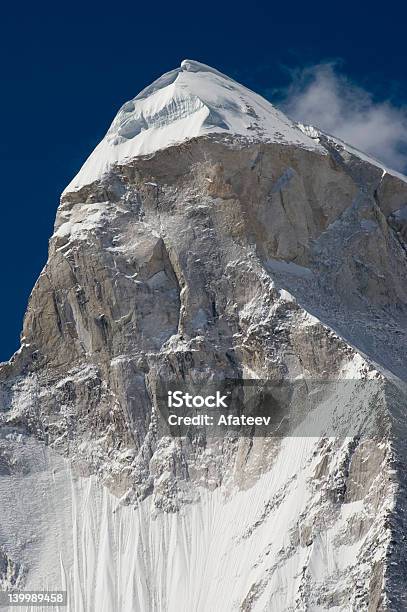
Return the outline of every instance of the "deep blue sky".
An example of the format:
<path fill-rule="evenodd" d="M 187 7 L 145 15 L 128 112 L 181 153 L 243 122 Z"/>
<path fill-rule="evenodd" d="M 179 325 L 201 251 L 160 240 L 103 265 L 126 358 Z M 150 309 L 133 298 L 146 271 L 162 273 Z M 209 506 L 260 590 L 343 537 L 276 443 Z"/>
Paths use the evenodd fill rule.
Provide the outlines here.
<path fill-rule="evenodd" d="M 1 18 L 2 93 L 0 97 L 2 126 L 1 145 L 1 227 L 2 299 L 0 303 L 0 360 L 8 359 L 18 347 L 22 319 L 30 291 L 46 260 L 48 239 L 51 234 L 60 193 L 104 134 L 120 105 L 165 71 L 177 66 L 186 57 L 210 64 L 263 94 L 288 83 L 287 67 L 299 67 L 322 61 L 340 58 L 346 75 L 381 99 L 390 97 L 398 104 L 407 104 L 405 16 L 394 2 L 377 10 L 362 3 L 283 3 L 263 2 L 228 3 L 219 1 L 197 3 L 117 2 L 105 7 L 100 3 L 72 3 L 37 4 L 7 3 Z M 329 9 L 341 10 L 340 14 L 327 13 Z"/>

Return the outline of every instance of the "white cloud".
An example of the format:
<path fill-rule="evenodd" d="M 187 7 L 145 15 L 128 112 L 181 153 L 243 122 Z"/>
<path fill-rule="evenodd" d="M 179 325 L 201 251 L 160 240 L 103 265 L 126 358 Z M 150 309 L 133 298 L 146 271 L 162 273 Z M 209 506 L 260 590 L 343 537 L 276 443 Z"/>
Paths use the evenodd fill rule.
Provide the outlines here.
<path fill-rule="evenodd" d="M 407 167 L 407 109 L 394 106 L 390 101 L 374 102 L 372 95 L 339 73 L 334 63 L 323 63 L 292 74 L 294 79 L 285 94 L 282 106 L 286 113 L 296 120 L 319 127 L 323 131 L 338 137 L 361 150 L 371 154 L 393 168 L 406 171 Z"/>

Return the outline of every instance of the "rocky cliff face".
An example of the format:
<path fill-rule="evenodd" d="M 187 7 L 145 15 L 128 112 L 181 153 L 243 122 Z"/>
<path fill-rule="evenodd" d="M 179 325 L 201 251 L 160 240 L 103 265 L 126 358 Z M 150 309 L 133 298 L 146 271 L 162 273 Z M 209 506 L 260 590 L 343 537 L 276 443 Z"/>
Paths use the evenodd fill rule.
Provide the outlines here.
<path fill-rule="evenodd" d="M 308 127 L 294 125 L 261 98 L 206 66 L 185 61 L 180 68 L 164 76 L 121 109 L 106 137 L 61 198 L 47 263 L 34 287 L 24 321 L 21 349 L 1 369 L 0 499 L 4 516 L 0 530 L 0 584 L 68 589 L 72 611 L 112 610 L 407 610 L 404 555 L 405 467 L 404 397 L 407 296 L 406 237 L 407 180 L 351 148 Z M 155 399 L 159 381 L 206 381 L 226 378 L 273 380 L 277 385 L 293 381 L 299 390 L 292 402 L 303 407 L 312 381 L 321 381 L 309 416 L 315 424 L 285 436 L 227 435 L 221 438 L 198 435 L 175 438 L 163 435 Z"/>

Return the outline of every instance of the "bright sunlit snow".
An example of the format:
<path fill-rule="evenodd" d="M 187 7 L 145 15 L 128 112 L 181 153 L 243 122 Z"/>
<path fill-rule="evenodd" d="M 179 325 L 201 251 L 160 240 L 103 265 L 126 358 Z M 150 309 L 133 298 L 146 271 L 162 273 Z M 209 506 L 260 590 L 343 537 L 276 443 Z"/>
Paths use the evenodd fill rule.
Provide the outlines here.
<path fill-rule="evenodd" d="M 124 163 L 137 156 L 150 154 L 164 148 L 198 136 L 216 133 L 244 136 L 251 139 L 295 145 L 325 153 L 324 149 L 283 114 L 263 98 L 219 72 L 203 64 L 185 59 L 180 67 L 165 74 L 131 100 L 122 106 L 107 133 L 65 191 L 74 191 L 102 177 L 112 165 Z"/>

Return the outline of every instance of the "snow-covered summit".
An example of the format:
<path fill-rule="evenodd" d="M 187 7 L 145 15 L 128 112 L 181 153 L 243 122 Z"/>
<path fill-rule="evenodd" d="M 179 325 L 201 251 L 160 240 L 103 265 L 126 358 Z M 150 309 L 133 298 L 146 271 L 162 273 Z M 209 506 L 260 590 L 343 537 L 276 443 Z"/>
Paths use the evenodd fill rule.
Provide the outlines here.
<path fill-rule="evenodd" d="M 196 61 L 184 60 L 179 67 L 163 75 L 143 90 L 133 99 L 122 106 L 107 133 L 65 191 L 74 191 L 102 177 L 113 164 L 125 163 L 135 157 L 153 153 L 168 146 L 205 134 L 224 133 L 270 142 L 296 145 L 325 153 L 322 146 L 298 128 L 296 124 L 263 98 L 215 69 Z"/>

